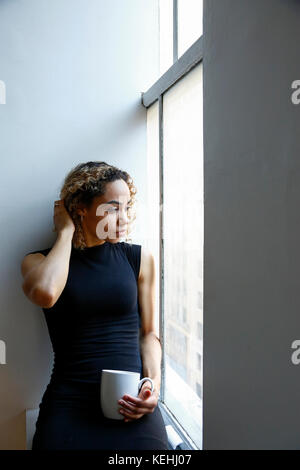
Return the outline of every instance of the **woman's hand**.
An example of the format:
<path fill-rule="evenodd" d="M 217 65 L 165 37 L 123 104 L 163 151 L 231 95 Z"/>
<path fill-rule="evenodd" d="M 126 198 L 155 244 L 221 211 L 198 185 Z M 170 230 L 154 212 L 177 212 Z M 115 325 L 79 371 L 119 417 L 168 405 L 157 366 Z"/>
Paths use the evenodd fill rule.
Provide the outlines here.
<path fill-rule="evenodd" d="M 122 408 L 119 409 L 123 411 L 121 414 L 125 417 L 124 421 L 127 422 L 135 420 L 141 418 L 143 415 L 152 413 L 156 407 L 158 403 L 159 395 L 155 389 L 151 394 L 151 389 L 146 381 L 143 385 L 137 398 L 130 395 L 124 395 L 121 400 L 117 401 Z"/>
<path fill-rule="evenodd" d="M 53 219 L 54 223 L 54 227 L 53 231 L 55 231 L 58 233 L 63 230 L 67 229 L 74 233 L 75 229 L 75 226 L 72 219 L 64 205 L 64 199 L 59 200 L 55 201 L 54 206 L 54 214 Z"/>

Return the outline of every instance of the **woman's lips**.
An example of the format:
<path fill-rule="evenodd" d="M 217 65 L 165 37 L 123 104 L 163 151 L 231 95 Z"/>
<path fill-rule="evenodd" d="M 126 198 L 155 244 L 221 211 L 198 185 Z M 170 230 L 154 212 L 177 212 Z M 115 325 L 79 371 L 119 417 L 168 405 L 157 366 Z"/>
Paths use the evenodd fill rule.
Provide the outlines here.
<path fill-rule="evenodd" d="M 125 234 L 126 233 L 126 229 L 122 230 L 115 232 L 119 235 Z"/>

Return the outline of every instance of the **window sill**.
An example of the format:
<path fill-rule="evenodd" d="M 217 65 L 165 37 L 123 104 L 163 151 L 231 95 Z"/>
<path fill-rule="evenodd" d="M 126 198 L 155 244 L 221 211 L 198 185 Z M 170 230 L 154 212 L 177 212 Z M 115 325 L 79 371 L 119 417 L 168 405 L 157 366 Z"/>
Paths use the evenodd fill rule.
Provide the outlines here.
<path fill-rule="evenodd" d="M 165 426 L 171 425 L 173 429 L 180 439 L 181 443 L 176 446 L 175 449 L 172 445 L 172 442 L 169 441 L 170 450 L 202 450 L 202 448 L 197 447 L 195 443 L 192 440 L 186 433 L 182 427 L 178 422 L 174 416 L 163 402 L 159 401 L 158 404 L 160 410 L 165 424 Z"/>

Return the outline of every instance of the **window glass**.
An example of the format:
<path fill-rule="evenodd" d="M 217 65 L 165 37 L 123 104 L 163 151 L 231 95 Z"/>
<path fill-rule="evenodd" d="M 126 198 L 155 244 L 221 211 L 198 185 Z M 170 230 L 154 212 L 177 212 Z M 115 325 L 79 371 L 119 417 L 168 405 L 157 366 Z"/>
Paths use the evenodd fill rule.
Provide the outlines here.
<path fill-rule="evenodd" d="M 202 35 L 203 31 L 202 19 L 203 13 L 202 14 L 203 6 L 203 0 L 178 0 L 178 58 Z"/>
<path fill-rule="evenodd" d="M 159 23 L 160 45 L 160 74 L 163 75 L 173 64 L 173 0 L 160 0 L 159 5 Z"/>
<path fill-rule="evenodd" d="M 163 152 L 163 173 L 164 187 L 163 191 L 164 277 L 164 315 L 166 360 L 165 379 L 165 403 L 198 447 L 202 449 L 202 367 L 199 362 L 202 357 L 202 338 L 199 333 L 202 329 L 203 317 L 203 276 L 199 269 L 203 259 L 203 139 L 202 108 L 203 104 L 202 89 L 202 61 L 163 95 L 163 131 L 164 135 Z"/>

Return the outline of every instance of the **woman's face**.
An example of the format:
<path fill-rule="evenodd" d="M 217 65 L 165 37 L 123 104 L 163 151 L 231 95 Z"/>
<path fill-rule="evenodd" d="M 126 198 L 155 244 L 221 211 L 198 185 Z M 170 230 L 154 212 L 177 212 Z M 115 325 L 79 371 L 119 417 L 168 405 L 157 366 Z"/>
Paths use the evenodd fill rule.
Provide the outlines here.
<path fill-rule="evenodd" d="M 124 180 L 120 179 L 106 184 L 106 190 L 104 195 L 95 197 L 91 206 L 89 209 L 85 208 L 78 210 L 78 214 L 83 215 L 82 225 L 87 246 L 99 245 L 99 241 L 108 241 L 112 243 L 118 243 L 120 239 L 126 237 L 128 226 L 128 213 L 130 197 L 130 193 L 128 185 Z"/>

